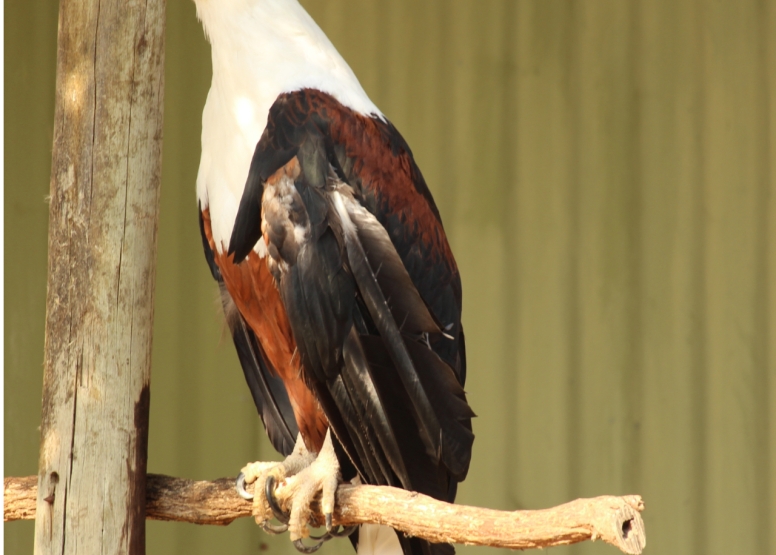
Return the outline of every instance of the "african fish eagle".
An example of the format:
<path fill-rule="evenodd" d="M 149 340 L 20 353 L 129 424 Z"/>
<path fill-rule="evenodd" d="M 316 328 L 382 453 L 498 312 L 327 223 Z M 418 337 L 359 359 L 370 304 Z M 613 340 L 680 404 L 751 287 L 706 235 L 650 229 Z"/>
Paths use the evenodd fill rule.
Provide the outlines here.
<path fill-rule="evenodd" d="M 227 319 L 248 385 L 272 444 L 286 459 L 281 463 L 251 463 L 242 469 L 238 487 L 245 496 L 244 484 L 256 482 L 254 503 L 275 505 L 272 485 L 284 479 L 293 493 L 291 515 L 281 515 L 297 548 L 309 552 L 321 545 L 305 546 L 310 501 L 319 493 L 330 536 L 335 491 L 339 480 L 400 487 L 451 502 L 468 471 L 472 446 L 471 412 L 463 388 L 466 373 L 460 276 L 433 199 L 406 141 L 366 95 L 351 69 L 297 0 L 194 0 L 212 50 L 213 79 L 202 117 L 202 153 L 196 185 L 204 253 L 220 289 Z M 360 553 L 452 554 L 452 546 L 405 537 L 386 527 L 363 527 L 350 537 Z M 267 522 L 264 529 L 278 531 Z"/>

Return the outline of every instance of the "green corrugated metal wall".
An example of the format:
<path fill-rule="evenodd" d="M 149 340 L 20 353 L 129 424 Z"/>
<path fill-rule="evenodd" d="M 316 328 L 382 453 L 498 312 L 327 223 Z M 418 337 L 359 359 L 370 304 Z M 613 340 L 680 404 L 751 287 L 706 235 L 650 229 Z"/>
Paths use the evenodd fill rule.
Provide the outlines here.
<path fill-rule="evenodd" d="M 498 508 L 540 508 L 583 495 L 642 493 L 647 504 L 648 553 L 703 554 L 772 554 L 776 543 L 776 1 L 657 0 L 649 2 L 557 0 L 309 0 L 304 3 L 351 64 L 369 94 L 408 139 L 439 205 L 463 275 L 471 403 L 478 414 L 473 467 L 458 500 Z M 249 458 L 271 456 L 219 315 L 215 291 L 201 254 L 194 202 L 201 111 L 209 81 L 208 51 L 190 1 L 168 0 L 166 115 L 149 470 L 201 479 L 233 474 Z M 10 476 L 36 473 L 46 266 L 46 228 L 57 13 L 55 4 L 5 1 L 5 473 Z M 254 553 L 263 546 L 273 553 L 292 554 L 285 538 L 268 539 L 247 520 L 222 529 L 150 522 L 148 553 Z M 29 553 L 32 545 L 32 523 L 10 523 L 5 526 L 6 554 Z M 614 553 L 609 546 L 590 544 L 556 552 Z M 348 544 L 326 546 L 329 555 L 349 553 Z"/>

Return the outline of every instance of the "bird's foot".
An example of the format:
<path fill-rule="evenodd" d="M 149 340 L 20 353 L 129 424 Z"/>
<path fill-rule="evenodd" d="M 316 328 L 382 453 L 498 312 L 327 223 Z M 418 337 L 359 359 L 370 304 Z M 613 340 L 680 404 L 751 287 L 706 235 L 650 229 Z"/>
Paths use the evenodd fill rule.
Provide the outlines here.
<path fill-rule="evenodd" d="M 284 514 L 274 497 L 274 489 L 276 484 L 300 472 L 311 465 L 315 460 L 315 455 L 308 451 L 300 435 L 291 454 L 283 462 L 254 462 L 243 467 L 237 479 L 237 490 L 240 496 L 253 502 L 252 513 L 257 523 L 268 533 L 275 534 L 285 532 L 288 528 L 288 515 Z M 279 526 L 271 524 L 269 520 L 273 514 L 283 524 Z M 245 485 L 255 484 L 253 493 L 247 492 Z"/>
<path fill-rule="evenodd" d="M 298 473 L 285 479 L 274 492 L 281 506 L 291 506 L 288 524 L 291 539 L 297 549 L 305 553 L 311 553 L 319 548 L 322 543 L 333 537 L 339 537 L 350 534 L 354 529 L 333 529 L 332 516 L 334 511 L 336 491 L 340 481 L 339 465 L 332 443 L 331 432 L 327 432 L 323 447 L 314 462 Z M 326 534 L 318 537 L 311 536 L 308 525 L 311 514 L 310 506 L 319 494 L 321 511 L 325 520 Z M 302 538 L 311 537 L 318 542 L 309 546 L 302 543 Z"/>
<path fill-rule="evenodd" d="M 314 553 L 326 541 L 334 537 L 343 537 L 353 533 L 355 527 L 333 529 L 332 522 L 336 490 L 340 481 L 339 466 L 329 431 L 317 457 L 306 449 L 300 435 L 293 451 L 283 462 L 257 462 L 245 465 L 237 479 L 237 490 L 242 497 L 253 500 L 252 513 L 258 524 L 268 533 L 277 534 L 288 530 L 295 547 L 302 553 Z M 326 531 L 322 536 L 311 536 L 308 526 L 311 514 L 310 506 L 320 493 L 321 509 L 324 515 Z M 273 515 L 281 522 L 280 526 L 271 524 L 268 519 Z M 255 484 L 253 495 L 245 489 L 245 484 Z M 305 545 L 302 540 L 308 537 L 316 541 L 311 545 Z M 291 506 L 290 512 L 284 512 L 283 507 Z"/>

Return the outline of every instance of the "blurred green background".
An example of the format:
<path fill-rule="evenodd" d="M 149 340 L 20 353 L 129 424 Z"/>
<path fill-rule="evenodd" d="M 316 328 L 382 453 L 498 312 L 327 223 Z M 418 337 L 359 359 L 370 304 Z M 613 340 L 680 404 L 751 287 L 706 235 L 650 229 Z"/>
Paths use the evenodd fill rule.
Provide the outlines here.
<path fill-rule="evenodd" d="M 639 493 L 646 499 L 647 554 L 776 554 L 776 2 L 765 0 L 306 0 L 302 1 L 353 68 L 370 96 L 407 138 L 437 200 L 463 276 L 470 401 L 478 415 L 473 466 L 458 501 L 500 509 L 543 508 L 581 496 Z M 149 471 L 205 480 L 233 474 L 248 460 L 272 457 L 222 321 L 215 288 L 201 253 L 194 189 L 199 153 L 200 116 L 210 80 L 209 49 L 190 0 L 168 0 L 164 145 L 153 365 Z M 37 472 L 46 276 L 47 206 L 51 149 L 57 18 L 57 3 L 5 0 L 5 475 L 29 475 Z M 148 554 L 295 553 L 285 537 L 271 539 L 245 519 L 225 528 L 154 522 L 148 524 Z M 33 522 L 5 524 L 5 553 L 14 555 L 32 552 Z M 556 549 L 557 554 L 615 553 L 614 548 L 599 543 Z M 327 544 L 323 554 L 352 553 L 348 542 Z M 467 555 L 486 549 L 458 548 Z"/>

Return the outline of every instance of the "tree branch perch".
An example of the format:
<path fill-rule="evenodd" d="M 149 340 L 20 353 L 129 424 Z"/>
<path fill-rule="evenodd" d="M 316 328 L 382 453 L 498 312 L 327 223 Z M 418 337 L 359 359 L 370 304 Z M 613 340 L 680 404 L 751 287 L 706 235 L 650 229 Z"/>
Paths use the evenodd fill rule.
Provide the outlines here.
<path fill-rule="evenodd" d="M 389 487 L 343 485 L 338 488 L 334 523 L 345 525 L 368 523 L 385 524 L 410 535 L 434 541 L 519 549 L 541 548 L 600 539 L 629 554 L 640 554 L 645 546 L 645 529 L 640 513 L 645 507 L 639 495 L 621 497 L 609 496 L 577 500 L 552 508 L 540 510 L 500 511 L 441 502 L 420 494 Z M 150 474 L 147 478 L 147 518 L 200 524 L 225 525 L 238 518 L 251 516 L 251 503 L 240 498 L 235 492 L 234 479 L 221 479 L 213 481 L 196 481 Z M 5 478 L 4 520 L 34 519 L 37 490 L 37 476 L 21 478 Z M 321 525 L 323 520 L 316 507 L 311 521 Z"/>

